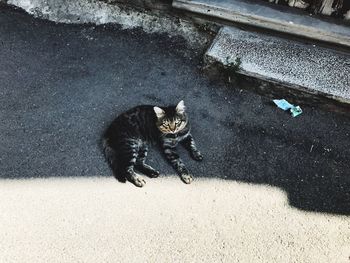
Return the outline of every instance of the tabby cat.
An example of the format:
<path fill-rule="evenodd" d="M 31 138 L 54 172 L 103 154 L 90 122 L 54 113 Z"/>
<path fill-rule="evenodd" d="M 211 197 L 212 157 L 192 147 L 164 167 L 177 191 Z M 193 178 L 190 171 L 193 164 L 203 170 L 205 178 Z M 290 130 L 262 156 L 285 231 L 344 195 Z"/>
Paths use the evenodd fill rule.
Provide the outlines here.
<path fill-rule="evenodd" d="M 146 183 L 143 177 L 134 171 L 134 168 L 138 171 L 150 177 L 154 178 L 159 176 L 159 172 L 145 163 L 149 145 L 151 143 L 158 143 L 162 149 L 166 158 L 180 176 L 183 181 L 187 184 L 192 182 L 193 178 L 175 150 L 179 142 L 189 151 L 193 159 L 200 162 L 203 158 L 196 146 L 193 138 L 190 132 L 190 126 L 188 117 L 185 108 L 184 102 L 180 101 L 176 106 L 162 107 L 143 105 L 133 108 L 118 116 L 107 129 L 103 137 L 103 146 L 105 156 L 115 176 L 119 181 L 124 182 L 127 180 L 139 187 L 143 187 Z"/>

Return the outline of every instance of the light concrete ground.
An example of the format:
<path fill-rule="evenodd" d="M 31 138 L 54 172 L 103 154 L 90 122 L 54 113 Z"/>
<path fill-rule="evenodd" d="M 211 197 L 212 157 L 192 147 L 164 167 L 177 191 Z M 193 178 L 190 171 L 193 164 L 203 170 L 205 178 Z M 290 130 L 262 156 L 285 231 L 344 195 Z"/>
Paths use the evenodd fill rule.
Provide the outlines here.
<path fill-rule="evenodd" d="M 289 206 L 285 194 L 278 189 L 265 186 L 253 185 L 215 179 L 198 179 L 191 185 L 185 185 L 177 178 L 171 177 L 148 180 L 145 188 L 140 189 L 128 184 L 117 183 L 113 178 L 100 177 L 88 178 L 59 178 L 16 180 L 0 180 L 0 254 L 2 263 L 17 262 L 186 262 L 349 262 L 350 250 L 350 217 L 300 211 Z"/>

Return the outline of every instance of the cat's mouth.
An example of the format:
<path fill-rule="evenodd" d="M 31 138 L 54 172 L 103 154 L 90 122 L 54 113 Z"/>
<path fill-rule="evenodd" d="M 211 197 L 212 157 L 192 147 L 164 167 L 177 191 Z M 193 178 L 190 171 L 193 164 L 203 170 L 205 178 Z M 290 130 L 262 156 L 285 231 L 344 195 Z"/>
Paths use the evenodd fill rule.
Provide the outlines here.
<path fill-rule="evenodd" d="M 179 131 L 161 131 L 166 135 L 174 135 L 178 134 Z"/>
<path fill-rule="evenodd" d="M 163 129 L 159 127 L 157 128 L 164 134 L 176 134 L 182 130 L 175 130 L 173 131 L 169 129 Z"/>
<path fill-rule="evenodd" d="M 173 138 L 177 138 L 178 137 L 178 133 L 177 132 L 175 133 L 170 133 L 166 134 L 167 136 L 168 137 Z"/>

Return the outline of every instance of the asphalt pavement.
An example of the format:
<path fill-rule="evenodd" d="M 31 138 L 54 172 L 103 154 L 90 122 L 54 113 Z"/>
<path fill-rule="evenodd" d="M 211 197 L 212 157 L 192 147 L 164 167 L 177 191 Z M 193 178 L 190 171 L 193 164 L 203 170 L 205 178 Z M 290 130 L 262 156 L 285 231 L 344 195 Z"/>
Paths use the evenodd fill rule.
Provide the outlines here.
<path fill-rule="evenodd" d="M 274 106 L 269 99 L 244 90 L 243 87 L 230 87 L 223 81 L 211 80 L 199 69 L 204 50 L 191 47 L 180 37 L 170 37 L 165 34 L 147 34 L 138 29 L 124 30 L 114 25 L 101 26 L 56 24 L 48 21 L 39 20 L 19 11 L 1 7 L 0 12 L 0 177 L 5 179 L 64 177 L 110 177 L 112 174 L 102 155 L 100 144 L 101 134 L 113 118 L 126 109 L 141 104 L 153 104 L 159 106 L 176 103 L 183 98 L 188 109 L 198 147 L 204 155 L 204 161 L 200 163 L 193 162 L 184 150 L 180 149 L 180 154 L 196 178 L 211 178 L 277 187 L 287 193 L 288 203 L 292 207 L 306 211 L 350 215 L 350 117 L 320 110 L 316 106 L 300 105 L 305 113 L 296 118 Z M 160 170 L 163 177 L 173 176 L 174 172 L 155 147 L 149 155 L 149 163 Z M 192 187 L 184 184 L 178 187 Z"/>

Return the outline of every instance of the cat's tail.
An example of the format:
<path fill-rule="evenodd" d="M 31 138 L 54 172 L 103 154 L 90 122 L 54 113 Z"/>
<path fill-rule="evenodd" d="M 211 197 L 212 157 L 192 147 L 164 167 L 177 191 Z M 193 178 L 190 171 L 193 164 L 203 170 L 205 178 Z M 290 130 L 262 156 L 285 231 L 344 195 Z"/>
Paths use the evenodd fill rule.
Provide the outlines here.
<path fill-rule="evenodd" d="M 115 177 L 119 182 L 126 182 L 126 180 L 125 176 L 122 176 L 118 170 L 118 164 L 116 152 L 111 146 L 106 138 L 103 138 L 102 143 L 103 151 L 106 159 L 109 165 L 112 170 Z"/>

